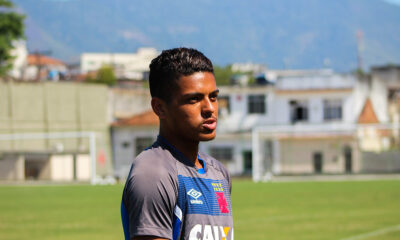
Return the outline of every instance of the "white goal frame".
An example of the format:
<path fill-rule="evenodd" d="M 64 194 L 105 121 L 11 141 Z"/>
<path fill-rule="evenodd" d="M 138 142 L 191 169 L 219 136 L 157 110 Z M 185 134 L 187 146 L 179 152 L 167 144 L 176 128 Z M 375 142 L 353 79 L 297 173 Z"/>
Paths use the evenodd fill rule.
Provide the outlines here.
<path fill-rule="evenodd" d="M 29 133 L 7 134 L 0 134 L 0 141 L 10 141 L 21 140 L 56 139 L 62 139 L 81 138 L 85 139 L 85 138 L 89 140 L 89 151 L 91 162 L 91 184 L 93 185 L 97 184 L 96 165 L 96 132 L 50 132 L 48 133 Z"/>

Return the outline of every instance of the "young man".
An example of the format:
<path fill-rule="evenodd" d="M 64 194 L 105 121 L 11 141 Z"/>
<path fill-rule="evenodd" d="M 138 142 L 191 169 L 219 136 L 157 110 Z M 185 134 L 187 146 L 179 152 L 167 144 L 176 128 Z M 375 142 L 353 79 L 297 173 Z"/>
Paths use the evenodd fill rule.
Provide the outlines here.
<path fill-rule="evenodd" d="M 228 172 L 220 162 L 205 154 L 198 152 L 199 142 L 215 139 L 218 113 L 218 105 L 217 98 L 218 94 L 211 61 L 200 52 L 194 49 L 182 48 L 177 48 L 164 51 L 150 63 L 150 90 L 152 98 L 151 104 L 160 121 L 159 135 L 155 143 L 136 157 L 133 163 L 124 189 L 121 210 L 125 239 L 184 239 L 233 240 L 233 227 L 231 201 L 230 197 L 231 189 L 231 182 Z"/>

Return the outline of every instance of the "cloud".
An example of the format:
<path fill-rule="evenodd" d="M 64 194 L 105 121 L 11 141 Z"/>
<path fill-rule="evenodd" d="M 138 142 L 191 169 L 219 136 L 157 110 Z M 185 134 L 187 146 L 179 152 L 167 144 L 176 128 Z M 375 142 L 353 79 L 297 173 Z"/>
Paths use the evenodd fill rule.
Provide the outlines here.
<path fill-rule="evenodd" d="M 383 0 L 383 1 L 394 4 L 400 6 L 400 0 Z"/>
<path fill-rule="evenodd" d="M 151 43 L 151 39 L 145 34 L 139 31 L 135 30 L 121 30 L 119 33 L 119 35 L 123 37 L 126 40 L 134 40 L 142 44 L 149 44 Z"/>
<path fill-rule="evenodd" d="M 167 28 L 168 33 L 173 34 L 191 34 L 197 32 L 198 32 L 198 28 L 194 26 L 182 25 L 173 25 L 175 26 L 170 26 Z"/>

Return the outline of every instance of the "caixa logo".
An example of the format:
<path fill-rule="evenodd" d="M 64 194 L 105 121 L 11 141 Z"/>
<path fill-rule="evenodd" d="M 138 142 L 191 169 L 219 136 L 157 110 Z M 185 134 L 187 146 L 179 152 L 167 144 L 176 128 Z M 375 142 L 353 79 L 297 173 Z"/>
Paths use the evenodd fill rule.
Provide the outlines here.
<path fill-rule="evenodd" d="M 210 240 L 208 239 L 217 240 L 233 240 L 234 238 L 233 229 L 232 227 L 218 226 L 206 225 L 196 224 L 191 230 L 189 236 L 189 240 Z"/>
<path fill-rule="evenodd" d="M 195 199 L 191 199 L 190 202 L 192 204 L 203 204 L 203 201 L 198 199 L 198 198 L 202 196 L 202 193 L 197 191 L 196 190 L 192 188 L 193 189 L 191 189 L 186 193 L 193 198 Z"/>

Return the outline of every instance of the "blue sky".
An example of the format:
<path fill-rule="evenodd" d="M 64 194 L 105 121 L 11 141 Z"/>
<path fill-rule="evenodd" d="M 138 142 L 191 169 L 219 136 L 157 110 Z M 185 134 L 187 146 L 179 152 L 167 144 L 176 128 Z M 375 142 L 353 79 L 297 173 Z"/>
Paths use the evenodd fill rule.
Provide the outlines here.
<path fill-rule="evenodd" d="M 390 3 L 393 3 L 397 5 L 400 5 L 400 0 L 383 0 Z"/>
<path fill-rule="evenodd" d="M 382 0 L 384 1 L 395 4 L 400 6 L 400 0 Z M 48 0 L 51 1 L 70 1 L 68 0 Z"/>

